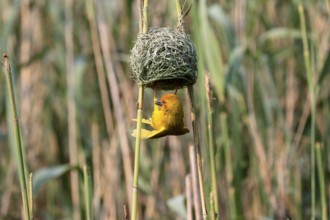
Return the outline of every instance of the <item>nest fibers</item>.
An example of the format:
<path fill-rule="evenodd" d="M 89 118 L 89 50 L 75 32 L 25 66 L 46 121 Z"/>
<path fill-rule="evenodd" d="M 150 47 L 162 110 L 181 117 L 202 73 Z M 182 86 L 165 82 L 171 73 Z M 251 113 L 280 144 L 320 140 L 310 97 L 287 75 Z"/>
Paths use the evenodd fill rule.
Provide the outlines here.
<path fill-rule="evenodd" d="M 151 28 L 147 34 L 142 33 L 138 35 L 135 45 L 131 51 L 130 62 L 133 74 L 132 77 L 138 84 L 153 88 L 156 85 L 159 89 L 170 90 L 194 84 L 197 79 L 197 61 L 195 49 L 188 35 L 173 28 Z"/>

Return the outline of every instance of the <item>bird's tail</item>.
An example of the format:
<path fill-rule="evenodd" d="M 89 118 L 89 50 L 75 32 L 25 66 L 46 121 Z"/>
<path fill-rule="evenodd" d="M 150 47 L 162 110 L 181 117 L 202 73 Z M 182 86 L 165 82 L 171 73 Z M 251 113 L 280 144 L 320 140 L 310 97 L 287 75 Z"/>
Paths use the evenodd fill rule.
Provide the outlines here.
<path fill-rule="evenodd" d="M 144 139 L 153 139 L 162 137 L 166 135 L 164 132 L 164 130 L 152 130 L 152 131 L 144 129 L 141 129 L 141 138 Z M 137 130 L 135 129 L 134 131 L 133 129 L 132 136 L 136 137 L 137 135 Z"/>

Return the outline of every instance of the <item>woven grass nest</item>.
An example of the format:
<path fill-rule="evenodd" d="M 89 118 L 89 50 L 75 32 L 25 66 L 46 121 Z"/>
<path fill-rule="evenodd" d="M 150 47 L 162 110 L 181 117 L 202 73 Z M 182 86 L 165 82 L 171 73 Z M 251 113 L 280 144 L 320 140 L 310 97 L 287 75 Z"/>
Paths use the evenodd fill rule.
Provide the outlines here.
<path fill-rule="evenodd" d="M 130 61 L 132 72 L 132 77 L 138 85 L 143 85 L 146 87 L 154 88 L 154 86 L 163 90 L 171 90 L 195 84 L 197 77 L 197 59 L 195 50 L 189 36 L 175 28 L 167 28 L 151 28 L 147 34 L 142 33 L 138 35 L 135 45 L 131 51 L 130 57 Z"/>

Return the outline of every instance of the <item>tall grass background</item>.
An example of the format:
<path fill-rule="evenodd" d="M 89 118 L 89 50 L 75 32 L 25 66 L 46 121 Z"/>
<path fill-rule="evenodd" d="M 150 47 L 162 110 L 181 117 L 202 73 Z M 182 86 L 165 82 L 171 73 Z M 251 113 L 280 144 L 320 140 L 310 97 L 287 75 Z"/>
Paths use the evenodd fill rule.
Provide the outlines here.
<path fill-rule="evenodd" d="M 198 54 L 198 81 L 194 87 L 202 152 L 203 181 L 208 211 L 215 210 L 212 183 L 216 182 L 219 219 L 327 219 L 329 212 L 330 187 L 329 183 L 330 165 L 329 139 L 330 135 L 330 1 L 297 1 L 228 0 L 210 1 L 187 1 L 186 8 L 192 3 L 192 9 L 185 19 L 186 32 L 190 34 Z M 33 173 L 33 219 L 123 219 L 131 206 L 135 139 L 129 135 L 136 124 L 130 120 L 136 117 L 136 104 L 138 97 L 138 86 L 130 79 L 129 52 L 139 31 L 139 1 L 69 0 L 54 1 L 48 0 L 0 0 L 0 50 L 9 56 L 13 76 L 26 163 L 29 171 Z M 190 173 L 189 146 L 193 144 L 192 132 L 186 136 L 164 138 L 141 142 L 138 208 L 139 219 L 185 219 L 187 215 L 185 207 L 185 193 L 190 184 L 186 184 L 186 175 Z M 14 129 L 5 76 L 3 72 L 0 76 L 0 219 L 21 219 L 22 207 L 16 158 Z M 155 1 L 149 0 L 149 26 L 157 27 L 177 25 L 176 1 Z M 148 119 L 152 111 L 153 91 L 145 88 L 143 116 Z M 191 126 L 188 91 L 182 89 L 177 92 L 185 104 L 185 125 Z M 216 180 L 211 179 L 210 151 L 214 154 Z"/>

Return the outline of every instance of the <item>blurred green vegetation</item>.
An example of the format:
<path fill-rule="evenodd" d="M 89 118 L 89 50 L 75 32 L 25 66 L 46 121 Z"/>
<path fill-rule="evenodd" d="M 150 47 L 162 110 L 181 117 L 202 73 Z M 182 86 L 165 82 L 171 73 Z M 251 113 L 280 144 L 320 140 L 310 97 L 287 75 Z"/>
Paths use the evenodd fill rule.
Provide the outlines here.
<path fill-rule="evenodd" d="M 191 36 L 198 54 L 199 77 L 194 89 L 198 113 L 197 117 L 200 127 L 206 201 L 210 201 L 211 181 L 209 154 L 209 132 L 213 133 L 220 219 L 311 219 L 325 219 L 329 213 L 330 183 L 330 154 L 328 146 L 330 142 L 330 0 L 305 1 L 221 0 L 187 1 L 185 8 L 191 3 L 192 9 L 185 19 L 186 31 Z M 0 49 L 8 54 L 15 80 L 22 134 L 28 168 L 34 175 L 34 219 L 83 219 L 86 215 L 82 170 L 84 165 L 88 166 L 91 174 L 93 196 L 91 200 L 94 219 L 124 219 L 124 204 L 130 207 L 134 150 L 134 138 L 129 135 L 135 127 L 136 107 L 138 88 L 130 78 L 128 57 L 139 29 L 138 1 L 70 0 L 53 1 L 49 0 L 0 0 Z M 140 219 L 184 219 L 185 176 L 190 172 L 188 147 L 194 143 L 191 133 L 187 135 L 142 142 L 140 171 L 139 212 Z M 0 74 L 0 219 L 21 219 L 21 199 L 13 143 L 12 117 L 6 92 L 5 76 Z M 150 27 L 177 26 L 177 15 L 174 1 L 150 1 L 149 10 Z M 185 104 L 185 123 L 191 130 L 190 111 L 187 92 L 183 89 L 177 92 Z M 148 118 L 152 111 L 153 90 L 145 89 L 144 117 Z M 208 130 L 209 113 L 205 79 L 206 75 L 210 75 L 212 119 L 212 128 Z M 306 71 L 301 24 L 307 28 L 307 48 L 311 79 Z M 299 3 L 304 8 L 305 23 L 301 23 L 298 8 Z M 310 103 L 311 90 L 316 101 Z M 69 175 L 78 172 L 78 178 Z M 317 146 L 313 157 L 313 146 Z M 73 203 L 71 197 L 79 199 Z M 315 189 L 311 184 L 315 179 Z M 315 197 L 315 210 L 312 202 Z"/>

